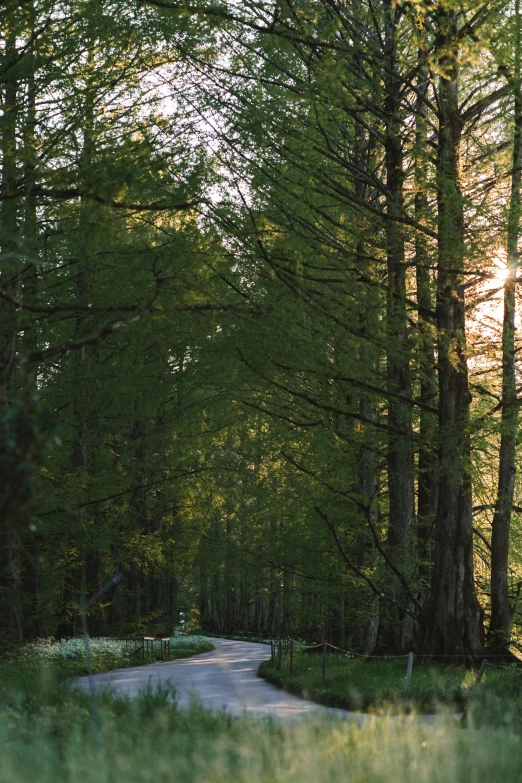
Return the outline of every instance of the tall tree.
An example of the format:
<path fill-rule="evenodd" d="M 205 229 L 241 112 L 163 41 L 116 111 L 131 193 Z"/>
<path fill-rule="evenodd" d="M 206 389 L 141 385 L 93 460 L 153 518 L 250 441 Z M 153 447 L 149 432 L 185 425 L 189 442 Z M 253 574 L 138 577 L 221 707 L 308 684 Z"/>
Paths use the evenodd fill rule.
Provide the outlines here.
<path fill-rule="evenodd" d="M 459 103 L 460 32 L 458 12 L 441 2 L 436 13 L 437 26 L 435 52 L 439 73 L 437 92 L 439 120 L 437 154 L 438 249 L 437 320 L 439 383 L 439 430 L 440 434 L 439 497 L 435 528 L 435 546 L 433 581 L 426 621 L 424 652 L 451 655 L 461 658 L 477 655 L 483 651 L 482 611 L 475 592 L 473 554 L 472 487 L 470 472 L 470 406 L 465 325 L 464 268 L 465 253 L 464 212 L 460 178 L 460 155 L 462 124 Z"/>
<path fill-rule="evenodd" d="M 504 305 L 502 339 L 502 371 L 501 430 L 496 502 L 492 525 L 491 552 L 491 616 L 488 631 L 488 641 L 495 647 L 502 648 L 510 642 L 512 614 L 509 599 L 508 570 L 510 529 L 515 487 L 515 457 L 518 415 L 518 405 L 515 354 L 516 285 L 519 262 L 520 214 L 522 152 L 522 106 L 520 1 L 516 0 L 514 11 L 515 37 L 514 44 L 514 69 L 511 79 L 513 90 L 513 129 L 511 186 L 507 227 L 507 273 L 504 285 Z"/>

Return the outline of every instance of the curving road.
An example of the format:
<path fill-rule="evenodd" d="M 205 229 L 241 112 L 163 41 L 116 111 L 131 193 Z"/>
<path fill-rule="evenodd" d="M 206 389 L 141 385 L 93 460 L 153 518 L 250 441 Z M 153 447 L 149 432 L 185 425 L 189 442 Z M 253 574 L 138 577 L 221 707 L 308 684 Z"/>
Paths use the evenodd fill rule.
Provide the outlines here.
<path fill-rule="evenodd" d="M 194 697 L 205 707 L 213 710 L 226 709 L 230 714 L 239 715 L 246 713 L 258 716 L 280 718 L 316 716 L 320 715 L 362 723 L 368 719 L 367 715 L 322 706 L 287 693 L 260 678 L 257 673 L 261 662 L 267 659 L 270 653 L 268 645 L 211 638 L 216 649 L 210 652 L 171 662 L 161 662 L 94 675 L 93 679 L 96 690 L 109 687 L 116 692 L 132 697 L 149 684 L 153 687 L 159 683 L 169 683 L 175 687 L 180 706 L 187 706 Z M 89 689 L 88 677 L 76 679 L 75 684 L 82 688 Z"/>
<path fill-rule="evenodd" d="M 169 683 L 175 687 L 179 705 L 187 707 L 194 698 L 206 708 L 214 710 L 224 710 L 233 715 L 251 715 L 278 719 L 316 717 L 323 717 L 355 722 L 360 725 L 372 719 L 369 715 L 319 705 L 287 693 L 259 677 L 258 670 L 261 663 L 269 657 L 269 646 L 264 644 L 209 638 L 215 649 L 210 652 L 171 662 L 163 662 L 116 670 L 107 673 L 94 675 L 92 679 L 96 690 L 109 687 L 117 693 L 132 697 L 137 695 L 141 689 L 161 683 Z M 462 718 L 460 714 L 420 715 L 414 717 L 415 721 L 430 724 Z M 85 690 L 89 690 L 89 678 L 83 677 L 74 680 L 74 684 Z M 397 716 L 388 719 L 409 722 L 412 718 Z"/>

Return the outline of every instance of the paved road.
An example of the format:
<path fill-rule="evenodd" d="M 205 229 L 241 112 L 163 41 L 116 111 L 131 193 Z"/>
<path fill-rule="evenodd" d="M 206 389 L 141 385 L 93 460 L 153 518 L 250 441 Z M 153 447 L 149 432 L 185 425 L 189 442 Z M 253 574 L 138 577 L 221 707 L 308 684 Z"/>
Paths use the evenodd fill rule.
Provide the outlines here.
<path fill-rule="evenodd" d="M 254 716 L 280 718 L 301 718 L 323 716 L 362 724 L 372 718 L 366 714 L 325 707 L 289 694 L 260 678 L 257 673 L 261 662 L 270 656 L 269 645 L 210 638 L 215 647 L 213 651 L 177 661 L 156 663 L 94 675 L 93 679 L 96 690 L 109 687 L 118 693 L 133 697 L 143 688 L 161 683 L 169 683 L 175 686 L 180 706 L 188 706 L 192 698 L 198 699 L 204 707 L 216 710 L 226 709 L 230 714 L 239 715 L 246 713 Z M 439 721 L 460 719 L 459 715 L 432 715 L 416 716 L 415 721 L 431 724 Z M 78 686 L 88 690 L 89 682 L 87 676 L 74 681 Z M 397 717 L 393 721 L 409 721 L 409 718 Z"/>
<path fill-rule="evenodd" d="M 132 697 L 149 684 L 153 687 L 158 683 L 170 683 L 176 688 L 179 705 L 186 706 L 194 696 L 206 707 L 212 709 L 225 709 L 233 715 L 247 714 L 279 718 L 317 716 L 322 715 L 363 723 L 369 716 L 343 710 L 324 707 L 289 694 L 260 678 L 257 673 L 260 663 L 269 657 L 270 651 L 268 645 L 211 638 L 215 647 L 213 651 L 173 662 L 163 662 L 94 675 L 93 680 L 97 690 L 106 687 Z M 80 687 L 88 689 L 88 678 L 83 677 L 75 681 Z"/>

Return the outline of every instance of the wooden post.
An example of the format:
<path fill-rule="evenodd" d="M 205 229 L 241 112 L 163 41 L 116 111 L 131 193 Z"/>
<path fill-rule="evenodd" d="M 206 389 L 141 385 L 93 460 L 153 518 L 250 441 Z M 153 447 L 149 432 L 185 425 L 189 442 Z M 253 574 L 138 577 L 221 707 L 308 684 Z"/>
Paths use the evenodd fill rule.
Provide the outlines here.
<path fill-rule="evenodd" d="M 145 651 L 147 656 L 154 660 L 154 637 L 144 637 L 144 642 L 146 645 L 146 649 Z"/>
<path fill-rule="evenodd" d="M 161 637 L 160 640 L 160 654 L 162 660 L 168 660 L 170 653 L 170 637 Z"/>
<path fill-rule="evenodd" d="M 293 670 L 293 638 L 290 638 L 290 674 L 292 674 Z"/>
<path fill-rule="evenodd" d="M 327 644 L 326 640 L 323 641 L 322 660 L 322 681 L 325 682 L 326 674 L 326 662 L 327 648 Z"/>
<path fill-rule="evenodd" d="M 484 659 L 481 663 L 481 664 L 477 673 L 476 679 L 471 691 L 472 693 L 475 689 L 480 683 L 485 671 L 487 664 L 487 659 Z"/>
<path fill-rule="evenodd" d="M 461 717 L 461 721 L 464 721 L 468 707 L 481 681 L 485 671 L 487 664 L 487 659 L 483 659 L 477 673 L 475 681 L 469 692 L 468 698 L 464 707 L 463 712 Z"/>
<path fill-rule="evenodd" d="M 404 697 L 405 700 L 408 699 L 411 680 L 413 663 L 414 655 L 412 651 L 408 655 L 408 660 L 405 686 Z"/>
<path fill-rule="evenodd" d="M 278 653 L 278 669 L 281 669 L 282 659 L 282 644 L 281 640 L 279 640 Z"/>

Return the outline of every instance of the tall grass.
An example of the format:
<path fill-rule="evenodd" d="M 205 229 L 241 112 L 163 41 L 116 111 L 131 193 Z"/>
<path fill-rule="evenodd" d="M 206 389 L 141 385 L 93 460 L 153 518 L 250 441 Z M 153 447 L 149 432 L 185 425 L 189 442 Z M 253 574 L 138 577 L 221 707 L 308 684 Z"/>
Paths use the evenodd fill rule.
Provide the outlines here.
<path fill-rule="evenodd" d="M 55 683 L 33 679 L 31 691 L 20 689 L 20 679 L 4 678 L 0 687 L 0 780 L 4 783 L 181 783 L 326 783 L 334 780 L 355 783 L 512 783 L 519 782 L 522 765 L 522 744 L 514 733 L 460 728 L 453 724 L 423 726 L 408 718 L 401 721 L 375 716 L 363 727 L 339 721 L 271 722 L 207 713 L 197 705 L 182 711 L 172 704 L 172 693 L 165 689 L 147 691 L 132 702 L 104 692 L 99 697 L 100 737 L 98 743 L 92 729 L 87 696 Z"/>
<path fill-rule="evenodd" d="M 410 716 L 397 719 L 384 715 L 372 715 L 362 727 L 344 721 L 327 719 L 275 721 L 234 718 L 223 713 L 209 713 L 196 704 L 186 711 L 176 707 L 175 693 L 165 687 L 144 691 L 138 699 L 129 700 L 104 691 L 97 696 L 100 732 L 93 732 L 88 695 L 65 684 L 62 679 L 75 673 L 79 662 L 64 652 L 72 648 L 62 646 L 59 661 L 52 657 L 57 649 L 50 645 L 53 655 L 0 663 L 0 783 L 205 783 L 327 783 L 339 781 L 357 783 L 519 783 L 522 776 L 522 714 L 518 712 L 519 672 L 502 672 L 496 688 L 488 689 L 497 672 L 487 670 L 485 687 L 471 709 L 467 728 L 453 720 L 427 725 Z M 484 725 L 485 714 L 502 720 L 503 730 Z M 182 636 L 176 645 L 185 646 Z"/>

